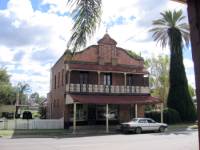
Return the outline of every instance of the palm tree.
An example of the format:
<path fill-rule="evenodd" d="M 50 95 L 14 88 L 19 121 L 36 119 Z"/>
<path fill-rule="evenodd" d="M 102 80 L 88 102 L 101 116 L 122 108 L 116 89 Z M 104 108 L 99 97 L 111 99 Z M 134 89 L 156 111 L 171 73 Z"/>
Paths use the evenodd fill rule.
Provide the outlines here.
<path fill-rule="evenodd" d="M 189 93 L 187 80 L 185 70 L 183 63 L 183 60 L 182 49 L 184 45 L 188 46 L 190 38 L 189 29 L 189 28 L 188 24 L 184 23 L 185 16 L 182 15 L 182 10 L 176 11 L 174 9 L 173 13 L 172 11 L 166 11 L 162 13 L 161 14 L 162 18 L 157 20 L 153 21 L 153 26 L 155 27 L 149 31 L 153 32 L 153 36 L 154 40 L 160 43 L 163 48 L 169 45 L 170 51 L 170 63 L 169 80 L 170 84 L 167 105 L 168 103 L 168 107 L 172 108 L 178 111 L 180 114 L 182 121 L 194 121 L 196 118 L 196 111 L 193 104 L 192 99 Z"/>
<path fill-rule="evenodd" d="M 89 38 L 91 38 L 100 22 L 101 18 L 101 7 L 102 1 L 100 0 L 68 0 L 68 5 L 75 7 L 72 12 L 73 19 L 75 23 L 74 24 L 72 30 L 72 34 L 69 41 L 68 40 L 67 49 L 71 48 L 69 47 L 71 46 L 72 47 L 72 51 L 73 53 L 78 50 L 82 47 L 86 46 L 86 44 Z"/>

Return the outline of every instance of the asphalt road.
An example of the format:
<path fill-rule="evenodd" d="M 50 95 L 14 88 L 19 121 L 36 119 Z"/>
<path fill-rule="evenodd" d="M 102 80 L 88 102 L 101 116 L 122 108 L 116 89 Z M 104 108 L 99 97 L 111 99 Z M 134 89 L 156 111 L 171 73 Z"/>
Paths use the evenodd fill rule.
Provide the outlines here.
<path fill-rule="evenodd" d="M 182 131 L 178 132 L 169 133 L 171 132 L 161 133 L 152 133 L 136 135 L 137 134 L 129 134 L 125 135 L 121 134 L 113 135 L 96 136 L 84 137 L 62 138 L 20 138 L 14 139 L 4 138 L 0 138 L 0 150 L 198 150 L 198 145 L 197 143 L 198 139 L 198 135 L 197 131 Z"/>

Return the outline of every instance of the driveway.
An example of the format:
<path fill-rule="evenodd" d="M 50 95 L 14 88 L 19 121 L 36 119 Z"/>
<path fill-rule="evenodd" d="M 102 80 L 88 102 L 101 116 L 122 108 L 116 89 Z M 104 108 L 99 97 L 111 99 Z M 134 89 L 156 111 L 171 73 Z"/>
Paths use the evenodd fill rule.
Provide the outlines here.
<path fill-rule="evenodd" d="M 123 135 L 125 134 L 107 135 L 97 136 L 83 137 L 61 138 L 20 138 L 14 139 L 4 138 L 0 138 L 0 149 L 3 150 L 134 150 L 190 150 L 198 150 L 198 135 L 197 131 L 177 131 L 179 132 L 153 133 L 148 133 L 138 135 L 136 134 L 129 134 Z"/>

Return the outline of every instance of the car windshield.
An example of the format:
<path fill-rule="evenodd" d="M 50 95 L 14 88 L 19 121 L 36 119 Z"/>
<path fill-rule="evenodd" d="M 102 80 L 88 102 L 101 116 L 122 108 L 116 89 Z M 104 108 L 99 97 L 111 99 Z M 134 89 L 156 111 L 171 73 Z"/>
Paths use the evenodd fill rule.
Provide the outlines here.
<path fill-rule="evenodd" d="M 130 121 L 137 122 L 139 120 L 135 118 L 134 118 Z"/>

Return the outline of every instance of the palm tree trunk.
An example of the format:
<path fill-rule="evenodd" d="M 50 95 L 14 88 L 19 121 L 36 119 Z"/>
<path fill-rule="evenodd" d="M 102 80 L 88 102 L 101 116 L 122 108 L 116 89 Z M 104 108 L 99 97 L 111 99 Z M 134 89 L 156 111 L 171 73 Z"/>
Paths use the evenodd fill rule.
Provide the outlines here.
<path fill-rule="evenodd" d="M 199 150 L 200 148 L 200 1 L 198 0 L 187 0 L 188 8 L 188 14 L 190 26 L 191 32 L 191 37 L 192 51 L 192 55 L 194 63 L 195 76 L 196 86 L 197 103 L 198 121 L 198 125 L 199 131 L 198 129 L 199 135 Z"/>

